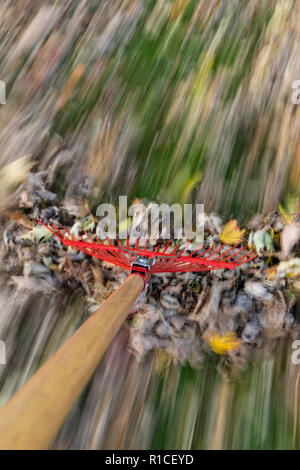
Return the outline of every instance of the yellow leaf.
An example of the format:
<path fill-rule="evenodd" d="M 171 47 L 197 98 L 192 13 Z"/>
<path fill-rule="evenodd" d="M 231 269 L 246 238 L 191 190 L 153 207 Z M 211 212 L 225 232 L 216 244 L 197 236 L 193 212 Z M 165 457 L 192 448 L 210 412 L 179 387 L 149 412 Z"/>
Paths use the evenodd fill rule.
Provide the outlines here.
<path fill-rule="evenodd" d="M 241 340 L 237 338 L 236 334 L 232 332 L 228 331 L 223 336 L 216 332 L 212 331 L 208 331 L 203 336 L 205 340 L 216 354 L 224 355 L 233 350 L 238 349 L 241 344 Z"/>
<path fill-rule="evenodd" d="M 237 220 L 234 219 L 225 224 L 222 231 L 219 236 L 220 240 L 221 241 L 226 244 L 233 245 L 240 243 L 242 241 L 244 233 L 245 233 L 245 229 L 241 230 L 240 230 L 238 225 Z"/>
<path fill-rule="evenodd" d="M 277 266 L 273 266 L 271 267 L 267 269 L 266 269 L 265 273 L 267 276 L 267 280 L 269 280 L 276 276 Z"/>

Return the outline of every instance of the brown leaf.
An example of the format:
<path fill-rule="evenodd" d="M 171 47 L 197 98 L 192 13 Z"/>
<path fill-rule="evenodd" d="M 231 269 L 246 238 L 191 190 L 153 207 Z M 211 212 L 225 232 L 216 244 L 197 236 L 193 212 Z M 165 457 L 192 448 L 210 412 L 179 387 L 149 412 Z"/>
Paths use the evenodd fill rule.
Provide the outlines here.
<path fill-rule="evenodd" d="M 72 94 L 75 87 L 80 79 L 84 73 L 85 69 L 85 64 L 81 63 L 79 63 L 75 68 L 68 79 L 66 84 L 61 93 L 55 106 L 55 111 L 59 111 L 64 107 L 71 97 Z"/>

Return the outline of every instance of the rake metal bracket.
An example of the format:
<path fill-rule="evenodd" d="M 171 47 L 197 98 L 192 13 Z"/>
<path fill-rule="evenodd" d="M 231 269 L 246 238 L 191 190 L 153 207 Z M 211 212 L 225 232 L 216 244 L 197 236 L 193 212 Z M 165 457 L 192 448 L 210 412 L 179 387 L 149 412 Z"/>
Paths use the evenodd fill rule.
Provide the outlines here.
<path fill-rule="evenodd" d="M 149 258 L 138 256 L 137 256 L 135 260 L 131 263 L 131 267 L 130 274 L 137 274 L 141 276 L 144 282 L 144 289 L 148 288 L 149 281 L 151 274 L 151 269 L 155 262 L 155 258 Z"/>

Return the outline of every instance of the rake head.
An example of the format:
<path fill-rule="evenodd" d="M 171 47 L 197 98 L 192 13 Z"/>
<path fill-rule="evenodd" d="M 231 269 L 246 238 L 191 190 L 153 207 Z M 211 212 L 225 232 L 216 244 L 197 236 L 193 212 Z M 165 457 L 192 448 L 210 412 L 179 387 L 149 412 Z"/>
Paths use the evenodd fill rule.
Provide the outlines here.
<path fill-rule="evenodd" d="M 160 244 L 152 250 L 147 248 L 148 241 L 144 247 L 140 246 L 138 238 L 134 247 L 130 246 L 128 237 L 124 245 L 119 239 L 114 243 L 107 237 L 105 242 L 99 239 L 96 235 L 85 232 L 76 239 L 65 227 L 58 227 L 53 224 L 47 225 L 39 220 L 38 222 L 44 226 L 63 243 L 64 246 L 70 246 L 89 255 L 116 265 L 130 271 L 131 274 L 138 274 L 143 277 L 146 286 L 152 273 L 183 272 L 211 271 L 218 269 L 233 269 L 240 265 L 248 262 L 257 257 L 256 251 L 248 251 L 246 246 L 239 247 L 238 245 L 228 248 L 221 244 L 211 246 L 207 248 L 200 247 L 191 251 L 189 248 L 192 243 L 188 243 L 183 246 L 178 245 L 174 248 L 170 249 L 171 241 L 167 242 L 164 246 Z"/>

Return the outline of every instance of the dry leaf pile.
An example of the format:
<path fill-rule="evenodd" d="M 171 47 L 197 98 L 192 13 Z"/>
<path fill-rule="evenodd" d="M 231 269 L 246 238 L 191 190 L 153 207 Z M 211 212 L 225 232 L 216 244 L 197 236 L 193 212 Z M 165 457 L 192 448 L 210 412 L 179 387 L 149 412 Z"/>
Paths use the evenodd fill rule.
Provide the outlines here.
<path fill-rule="evenodd" d="M 190 364 L 194 367 L 200 367 L 205 354 L 216 354 L 222 357 L 222 361 L 240 370 L 244 368 L 259 350 L 275 348 L 277 339 L 297 334 L 295 314 L 300 280 L 299 236 L 297 214 L 291 220 L 278 211 L 265 216 L 255 215 L 242 230 L 235 219 L 224 224 L 217 214 L 205 214 L 205 244 L 210 245 L 219 241 L 225 244 L 225 249 L 238 243 L 247 243 L 260 254 L 256 259 L 231 271 L 217 270 L 206 273 L 157 274 L 152 276 L 148 291 L 142 294 L 131 311 L 127 324 L 129 335 L 128 346 L 139 360 L 154 352 L 165 356 L 163 363 Z M 81 290 L 84 300 L 83 310 L 89 315 L 125 280 L 127 273 L 121 269 L 88 256 L 71 248 L 66 248 L 46 229 L 35 223 L 36 217 L 48 223 L 64 224 L 76 237 L 81 230 L 94 231 L 97 221 L 86 208 L 83 216 L 78 215 L 84 210 L 73 202 L 59 201 L 59 197 L 51 191 L 51 176 L 49 172 L 29 173 L 27 179 L 18 189 L 15 195 L 15 208 L 3 215 L 1 250 L 2 273 L 19 297 L 25 292 L 38 293 L 50 298 L 58 292 L 67 295 Z"/>

